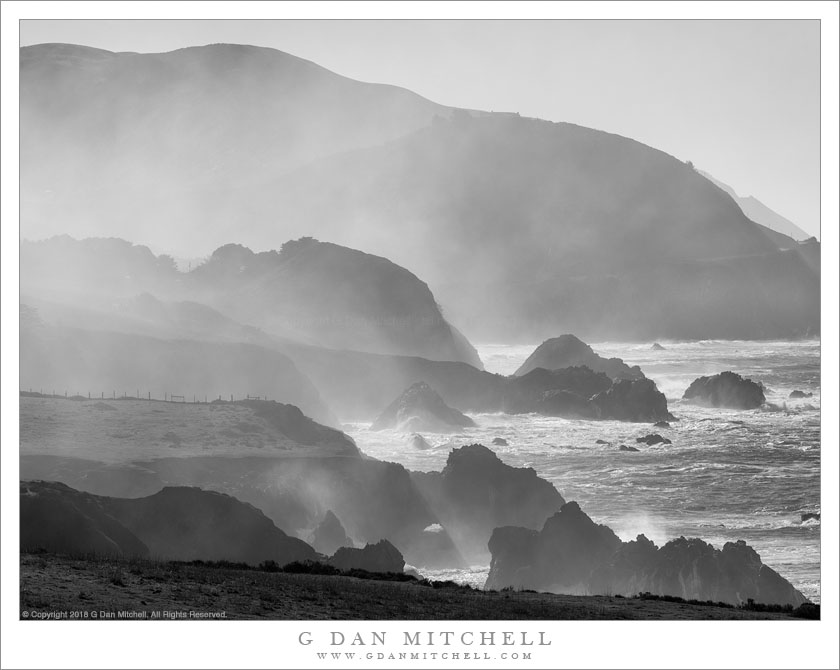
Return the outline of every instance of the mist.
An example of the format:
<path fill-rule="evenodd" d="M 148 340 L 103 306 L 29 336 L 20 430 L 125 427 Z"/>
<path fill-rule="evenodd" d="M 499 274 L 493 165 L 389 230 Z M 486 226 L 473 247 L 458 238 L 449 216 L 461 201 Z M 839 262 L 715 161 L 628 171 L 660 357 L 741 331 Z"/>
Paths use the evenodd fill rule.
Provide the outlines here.
<path fill-rule="evenodd" d="M 749 534 L 791 573 L 791 581 L 770 569 L 740 536 L 740 517 L 773 506 L 772 516 L 819 514 L 819 453 L 812 454 L 820 382 L 812 343 L 820 334 L 820 246 L 765 209 L 750 218 L 735 191 L 685 161 L 629 138 L 575 125 L 488 111 L 447 107 L 396 86 L 355 82 L 288 53 L 257 47 L 221 43 L 158 54 L 116 53 L 65 43 L 21 48 L 20 441 L 25 551 L 204 561 L 243 561 L 249 569 L 280 573 L 295 560 L 302 571 L 339 580 L 374 565 L 411 565 L 422 572 L 484 570 L 487 589 L 532 588 L 559 593 L 636 595 L 640 590 L 738 605 L 747 595 L 793 609 L 815 596 L 798 591 L 820 566 L 787 560 L 788 536 Z M 684 402 L 682 382 L 740 367 L 765 377 L 721 376 L 729 398 L 739 398 L 738 384 L 763 385 L 750 406 Z M 743 340 L 736 352 L 700 356 L 687 350 L 667 359 L 667 398 L 652 376 L 675 342 Z M 724 516 L 732 525 L 720 550 L 689 534 Z M 515 359 L 534 342 L 544 343 L 498 372 L 478 354 L 488 342 Z M 311 547 L 328 512 L 340 541 L 330 557 Z M 638 356 L 642 342 L 644 367 L 597 355 L 586 342 L 607 342 L 623 356 Z M 703 502 L 684 509 L 670 481 L 684 477 Z M 770 339 L 802 343 L 783 355 L 751 348 Z M 695 465 L 702 448 L 712 455 L 719 482 Z M 580 505 L 608 513 L 611 527 L 591 521 Z M 819 551 L 819 527 L 795 541 Z M 564 497 L 566 483 L 580 496 L 581 505 Z M 770 397 L 817 403 L 773 405 Z M 802 445 L 795 459 L 777 450 Z"/>
<path fill-rule="evenodd" d="M 355 82 L 276 50 L 229 45 L 188 48 L 165 54 L 119 54 L 69 45 L 39 45 L 22 49 L 22 235 L 31 240 L 66 232 L 80 238 L 110 234 L 186 257 L 207 256 L 231 241 L 258 251 L 276 250 L 287 240 L 310 236 L 388 258 L 426 282 L 450 320 L 473 341 L 533 342 L 567 331 L 592 339 L 803 337 L 819 333 L 819 278 L 792 239 L 789 245 L 747 218 L 733 198 L 683 161 L 626 138 L 573 125 L 439 106 L 400 88 Z"/>

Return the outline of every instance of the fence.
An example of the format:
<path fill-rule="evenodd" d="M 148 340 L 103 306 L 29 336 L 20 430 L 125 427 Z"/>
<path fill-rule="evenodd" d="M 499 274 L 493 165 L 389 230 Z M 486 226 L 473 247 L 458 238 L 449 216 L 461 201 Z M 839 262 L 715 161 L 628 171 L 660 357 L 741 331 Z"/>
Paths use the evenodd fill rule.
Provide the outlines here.
<path fill-rule="evenodd" d="M 145 395 L 141 395 L 138 388 L 133 396 L 124 390 L 119 396 L 114 389 L 109 395 L 103 391 L 92 393 L 88 390 L 85 396 L 79 392 L 71 394 L 66 390 L 61 394 L 54 389 L 50 392 L 45 393 L 43 387 L 36 391 L 30 386 L 28 391 L 22 389 L 19 394 L 23 397 L 32 397 L 77 400 L 89 400 L 93 399 L 106 400 L 129 400 L 153 402 L 167 402 L 185 404 L 202 404 L 236 402 L 252 400 L 268 401 L 272 399 L 267 395 L 236 394 L 232 393 L 224 397 L 220 394 L 216 397 L 205 395 L 193 394 L 191 401 L 187 395 L 171 393 L 165 390 L 161 399 L 160 394 L 154 394 L 148 390 Z"/>

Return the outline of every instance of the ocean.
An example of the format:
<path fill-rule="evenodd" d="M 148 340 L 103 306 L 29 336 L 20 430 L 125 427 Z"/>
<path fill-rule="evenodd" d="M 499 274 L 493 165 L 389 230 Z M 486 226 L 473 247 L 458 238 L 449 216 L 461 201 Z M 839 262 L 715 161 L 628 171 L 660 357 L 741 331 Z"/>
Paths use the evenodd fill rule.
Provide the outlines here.
<path fill-rule="evenodd" d="M 666 350 L 652 351 L 651 344 L 604 342 L 590 345 L 603 357 L 619 357 L 631 365 L 639 365 L 667 397 L 670 411 L 678 418 L 669 429 L 654 429 L 651 425 L 609 421 L 566 420 L 535 415 L 470 414 L 479 426 L 454 435 L 424 434 L 432 449 L 416 450 L 409 445 L 409 435 L 369 431 L 369 424 L 357 423 L 344 426 L 362 451 L 376 458 L 398 462 L 412 470 L 441 470 L 451 449 L 478 441 L 494 450 L 507 465 L 535 468 L 538 475 L 552 482 L 568 502 L 574 499 L 593 520 L 610 526 L 624 541 L 643 533 L 659 545 L 677 536 L 699 537 L 719 548 L 726 542 L 744 539 L 772 567 L 814 602 L 820 602 L 820 520 L 801 520 L 801 514 L 820 511 L 820 342 L 711 341 L 661 342 Z M 731 370 L 763 384 L 768 403 L 762 409 L 743 411 L 699 407 L 681 401 L 682 393 L 696 377 Z M 512 374 L 538 345 L 491 345 L 476 346 L 488 372 Z M 420 571 L 427 576 L 482 586 L 490 566 L 477 564 L 466 571 Z M 671 445 L 639 446 L 634 439 L 655 431 L 672 440 Z M 812 397 L 792 401 L 788 396 L 793 389 L 811 393 Z M 506 438 L 509 446 L 491 446 L 493 437 Z M 640 448 L 639 453 L 617 451 L 621 444 Z"/>

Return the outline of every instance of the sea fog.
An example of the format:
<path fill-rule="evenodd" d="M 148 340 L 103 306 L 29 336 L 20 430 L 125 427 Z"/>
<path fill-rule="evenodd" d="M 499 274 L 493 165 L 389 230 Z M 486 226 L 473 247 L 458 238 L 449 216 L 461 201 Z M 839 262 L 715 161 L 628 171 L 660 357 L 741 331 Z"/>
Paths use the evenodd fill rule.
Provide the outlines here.
<path fill-rule="evenodd" d="M 591 347 L 603 357 L 620 357 L 630 365 L 639 365 L 667 397 L 670 411 L 678 418 L 667 430 L 626 422 L 569 420 L 533 415 L 471 414 L 479 427 L 453 435 L 425 434 L 432 449 L 418 451 L 409 445 L 410 436 L 387 431 L 373 432 L 365 422 L 344 425 L 362 451 L 376 458 L 399 462 L 413 470 L 429 471 L 444 468 L 450 449 L 478 441 L 493 449 L 504 462 L 519 467 L 530 467 L 554 484 L 567 501 L 576 500 L 595 521 L 609 525 L 625 541 L 643 533 L 659 545 L 676 536 L 699 537 L 719 548 L 726 542 L 745 539 L 767 563 L 816 603 L 820 601 L 820 520 L 802 520 L 802 514 L 820 512 L 820 341 L 793 342 L 735 341 L 660 342 L 664 350 L 652 350 L 652 343 L 594 343 Z M 763 384 L 768 403 L 759 410 L 740 411 L 699 407 L 681 401 L 682 393 L 696 377 L 731 370 Z M 488 371 L 511 375 L 538 345 L 480 345 L 476 346 Z M 435 571 L 428 575 L 482 586 L 489 567 L 478 565 L 467 571 Z M 647 446 L 635 440 L 654 431 L 671 440 L 671 445 Z M 793 389 L 809 393 L 811 397 L 795 400 L 788 398 Z M 495 437 L 506 439 L 508 446 L 490 445 Z M 620 452 L 621 444 L 638 448 L 640 452 Z"/>

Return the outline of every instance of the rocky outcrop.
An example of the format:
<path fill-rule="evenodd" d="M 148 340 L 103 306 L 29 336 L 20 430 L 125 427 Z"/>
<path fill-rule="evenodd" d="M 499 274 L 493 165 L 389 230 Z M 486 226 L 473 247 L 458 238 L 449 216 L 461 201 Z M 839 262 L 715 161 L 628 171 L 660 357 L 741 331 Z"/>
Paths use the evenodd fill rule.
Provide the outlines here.
<path fill-rule="evenodd" d="M 109 513 L 103 506 L 100 497 L 77 491 L 59 482 L 27 481 L 20 483 L 20 546 L 23 551 L 41 549 L 52 552 L 75 554 L 94 554 L 103 556 L 147 557 L 150 550 L 145 543 Z"/>
<path fill-rule="evenodd" d="M 509 413 L 529 413 L 534 412 L 550 416 L 560 416 L 566 418 L 597 418 L 598 411 L 589 400 L 593 396 L 610 388 L 613 384 L 606 374 L 594 372 L 585 366 L 564 368 L 550 371 L 543 368 L 537 368 L 521 376 L 504 379 L 501 389 L 502 393 L 500 410 Z"/>
<path fill-rule="evenodd" d="M 422 435 L 414 433 L 416 434 L 411 435 L 408 441 L 409 447 L 410 445 L 413 449 L 422 450 L 427 450 L 433 447 L 431 446 L 425 438 Z"/>
<path fill-rule="evenodd" d="M 677 538 L 658 549 L 654 543 L 640 534 L 636 541 L 625 543 L 613 557 L 594 571 L 590 583 L 593 593 L 616 593 L 628 595 L 643 592 L 681 597 L 687 599 L 721 601 L 733 604 L 743 603 L 750 599 L 759 603 L 797 606 L 808 601 L 790 583 L 762 562 L 758 554 L 742 540 L 734 543 L 728 541 L 720 551 L 699 539 Z"/>
<path fill-rule="evenodd" d="M 642 422 L 666 420 L 674 420 L 673 416 L 668 410 L 665 395 L 658 390 L 655 383 L 650 379 L 632 380 L 625 379 L 614 383 L 610 388 L 596 395 L 591 399 L 591 403 L 597 410 L 599 418 L 627 421 Z"/>
<path fill-rule="evenodd" d="M 613 380 L 624 379 L 643 379 L 644 375 L 638 366 L 628 366 L 619 358 L 604 358 L 594 352 L 591 347 L 573 335 L 567 334 L 545 341 L 530 355 L 514 374 L 519 377 L 537 368 L 552 370 L 578 366 L 585 366 L 596 372 L 603 372 Z"/>
<path fill-rule="evenodd" d="M 550 371 L 539 367 L 524 375 L 506 377 L 479 370 L 461 363 L 433 361 L 412 357 L 370 355 L 358 352 L 334 351 L 284 343 L 283 349 L 318 386 L 328 403 L 347 420 L 369 421 L 406 388 L 419 381 L 425 381 L 438 393 L 447 405 L 468 413 L 535 413 L 566 418 L 605 419 L 621 420 L 626 415 L 643 417 L 660 415 L 665 398 L 655 393 L 648 394 L 644 400 L 653 404 L 627 412 L 623 410 L 621 401 L 606 404 L 599 410 L 591 401 L 592 396 L 611 388 L 613 382 L 606 374 L 594 372 L 586 367 L 571 367 Z M 656 389 L 652 381 L 649 387 L 637 387 Z"/>
<path fill-rule="evenodd" d="M 94 496 L 54 482 L 22 482 L 21 487 L 21 523 L 22 529 L 21 546 L 26 548 L 41 547 L 56 551 L 157 557 L 178 560 L 227 560 L 257 564 L 265 560 L 273 560 L 282 565 L 293 561 L 316 559 L 315 551 L 303 541 L 288 536 L 259 510 L 230 496 L 191 487 L 167 487 L 152 496 L 132 499 Z"/>
<path fill-rule="evenodd" d="M 651 347 L 651 350 L 656 351 L 662 351 L 666 350 L 666 348 L 660 344 L 655 342 Z"/>
<path fill-rule="evenodd" d="M 589 594 L 588 579 L 592 568 L 613 554 L 621 545 L 621 541 L 608 527 L 594 523 L 580 508 L 576 502 L 569 502 L 545 521 L 541 531 L 509 526 L 495 529 L 488 544 L 492 557 L 490 571 L 484 588 L 499 589 L 509 586 L 572 594 Z"/>
<path fill-rule="evenodd" d="M 492 439 L 492 444 L 495 446 L 508 446 L 508 441 L 503 438 L 497 437 Z"/>
<path fill-rule="evenodd" d="M 405 560 L 399 550 L 387 540 L 383 539 L 375 544 L 368 544 L 361 549 L 342 547 L 329 559 L 330 564 L 341 570 L 349 570 L 356 569 L 381 573 L 402 573 L 405 566 Z"/>
<path fill-rule="evenodd" d="M 793 390 L 789 395 L 789 399 L 796 399 L 809 398 L 813 397 L 813 393 L 808 392 L 804 392 L 800 390 Z"/>
<path fill-rule="evenodd" d="M 797 606 L 807 601 L 791 584 L 762 562 L 758 554 L 743 541 L 725 544 L 721 551 L 698 539 L 677 538 L 659 548 L 642 534 L 633 542 L 622 542 L 608 527 L 596 524 L 574 503 L 567 503 L 559 512 L 547 520 L 541 531 L 515 527 L 495 529 L 489 545 L 493 557 L 486 587 L 497 589 L 510 586 L 562 593 L 589 595 L 605 594 L 630 596 L 643 592 L 691 599 L 721 601 L 736 604 L 752 599 L 756 602 Z"/>
<path fill-rule="evenodd" d="M 48 478 L 62 481 L 78 489 L 109 496 L 149 496 L 172 482 L 227 493 L 262 510 L 278 527 L 288 534 L 304 538 L 323 520 L 325 510 L 336 510 L 348 536 L 358 543 L 376 542 L 386 536 L 412 565 L 429 568 L 462 567 L 466 564 L 444 526 L 431 533 L 428 528 L 441 524 L 403 465 L 366 458 L 343 456 L 296 456 L 276 457 L 265 456 L 215 456 L 172 457 L 134 463 L 112 464 L 49 456 L 21 457 L 21 474 L 27 478 Z"/>
<path fill-rule="evenodd" d="M 639 452 L 639 449 L 636 448 L 631 446 L 623 445 L 624 444 L 620 445 L 619 446 L 619 451 L 626 452 Z"/>
<path fill-rule="evenodd" d="M 658 444 L 670 444 L 672 443 L 670 439 L 662 437 L 661 435 L 654 433 L 642 437 L 636 438 L 636 443 L 643 443 L 649 446 L 652 446 Z"/>
<path fill-rule="evenodd" d="M 315 529 L 312 536 L 312 545 L 317 552 L 328 556 L 334 554 L 340 547 L 355 547 L 351 538 L 347 536 L 346 532 L 340 521 L 331 510 L 327 510 L 323 520 Z"/>
<path fill-rule="evenodd" d="M 351 438 L 341 431 L 319 424 L 303 414 L 300 409 L 293 405 L 284 404 L 273 401 L 247 400 L 240 403 L 246 407 L 252 409 L 255 417 L 264 421 L 277 432 L 298 444 L 305 446 L 321 446 L 331 448 L 335 456 L 360 456 L 361 452 Z"/>
<path fill-rule="evenodd" d="M 726 371 L 713 376 L 704 376 L 695 380 L 684 393 L 683 399 L 698 404 L 715 407 L 738 409 L 754 409 L 767 402 L 761 385 L 730 371 Z"/>
<path fill-rule="evenodd" d="M 474 427 L 475 423 L 468 417 L 457 410 L 446 405 L 440 396 L 426 382 L 417 382 L 407 389 L 378 416 L 371 426 L 371 430 L 395 429 L 404 432 L 442 432 L 447 433 L 456 432 L 468 427 Z"/>
<path fill-rule="evenodd" d="M 551 483 L 541 478 L 530 468 L 515 468 L 504 463 L 489 449 L 479 443 L 451 450 L 446 465 L 440 473 L 412 473 L 413 480 L 444 527 L 449 531 L 462 554 L 471 562 L 487 560 L 487 542 L 495 527 L 511 525 L 539 528 L 546 517 L 559 509 L 566 502 Z"/>

